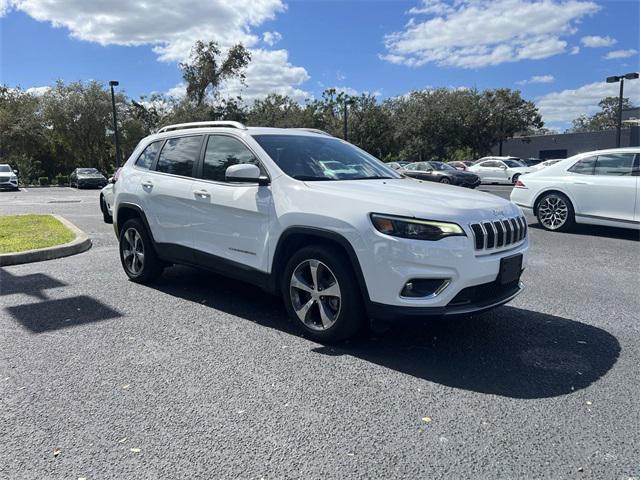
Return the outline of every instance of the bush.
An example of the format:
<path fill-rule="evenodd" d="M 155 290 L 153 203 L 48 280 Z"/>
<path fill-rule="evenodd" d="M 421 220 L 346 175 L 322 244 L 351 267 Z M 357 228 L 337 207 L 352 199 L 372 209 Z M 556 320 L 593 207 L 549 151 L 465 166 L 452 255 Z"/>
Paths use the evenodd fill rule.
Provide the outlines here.
<path fill-rule="evenodd" d="M 48 177 L 39 177 L 38 179 L 40 187 L 41 186 L 47 186 L 49 185 L 49 181 Z"/>
<path fill-rule="evenodd" d="M 56 176 L 56 183 L 57 185 L 62 186 L 67 185 L 69 182 L 69 176 L 60 174 Z"/>

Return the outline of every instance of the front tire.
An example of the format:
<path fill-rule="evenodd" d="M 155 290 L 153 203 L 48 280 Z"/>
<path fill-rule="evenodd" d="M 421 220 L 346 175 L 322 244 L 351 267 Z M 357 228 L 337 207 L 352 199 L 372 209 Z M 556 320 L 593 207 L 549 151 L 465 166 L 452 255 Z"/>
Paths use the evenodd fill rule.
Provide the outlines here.
<path fill-rule="evenodd" d="M 125 222 L 120 232 L 119 239 L 119 247 L 120 257 L 123 268 L 129 279 L 137 283 L 149 283 L 157 279 L 162 273 L 164 266 L 160 259 L 158 258 L 147 230 L 139 219 L 132 219 Z"/>
<path fill-rule="evenodd" d="M 443 184 L 451 184 L 451 180 L 447 177 L 444 177 L 440 179 L 439 182 Z"/>
<path fill-rule="evenodd" d="M 560 231 L 565 232 L 571 229 L 575 222 L 575 215 L 573 207 L 570 200 L 564 195 L 560 193 L 553 192 L 543 195 L 538 204 L 536 211 L 537 218 L 541 226 L 545 229 L 551 231 Z"/>
<path fill-rule="evenodd" d="M 360 289 L 348 259 L 339 249 L 322 245 L 314 245 L 303 248 L 292 255 L 285 269 L 281 283 L 282 293 L 287 311 L 290 317 L 302 331 L 305 336 L 317 342 L 328 343 L 340 341 L 353 336 L 363 327 L 365 318 Z"/>
<path fill-rule="evenodd" d="M 512 178 L 512 184 L 514 184 L 515 185 L 519 178 L 521 174 L 514 174 L 514 176 Z"/>

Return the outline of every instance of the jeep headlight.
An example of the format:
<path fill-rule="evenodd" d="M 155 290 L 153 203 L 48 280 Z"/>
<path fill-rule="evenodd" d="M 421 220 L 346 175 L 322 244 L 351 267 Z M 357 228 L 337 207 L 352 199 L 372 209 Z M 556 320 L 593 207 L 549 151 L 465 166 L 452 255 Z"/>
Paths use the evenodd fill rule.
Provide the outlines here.
<path fill-rule="evenodd" d="M 426 220 L 373 213 L 370 216 L 374 227 L 381 233 L 392 236 L 410 239 L 436 241 L 446 237 L 455 236 L 466 236 L 464 230 L 458 225 L 454 223 Z"/>

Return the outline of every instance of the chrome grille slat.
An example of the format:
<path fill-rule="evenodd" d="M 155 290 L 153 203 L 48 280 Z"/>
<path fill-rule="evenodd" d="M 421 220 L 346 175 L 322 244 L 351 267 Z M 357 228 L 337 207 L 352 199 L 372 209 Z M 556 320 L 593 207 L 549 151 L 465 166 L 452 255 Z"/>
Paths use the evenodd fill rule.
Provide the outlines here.
<path fill-rule="evenodd" d="M 507 247 L 519 243 L 525 239 L 527 235 L 527 224 L 525 218 L 520 216 L 505 219 L 487 222 L 480 222 L 469 224 L 474 235 L 475 250 L 492 250 Z"/>

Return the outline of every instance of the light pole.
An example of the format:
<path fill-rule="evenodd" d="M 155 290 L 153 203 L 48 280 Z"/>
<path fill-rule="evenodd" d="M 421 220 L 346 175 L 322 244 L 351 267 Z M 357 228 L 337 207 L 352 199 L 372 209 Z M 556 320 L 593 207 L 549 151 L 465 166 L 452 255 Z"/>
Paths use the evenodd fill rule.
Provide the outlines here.
<path fill-rule="evenodd" d="M 350 97 L 346 95 L 345 95 L 343 107 L 344 107 L 343 122 L 343 136 L 345 141 L 348 141 L 348 105 L 354 104 L 354 100 Z"/>
<path fill-rule="evenodd" d="M 121 166 L 121 159 L 119 139 L 118 132 L 116 107 L 115 102 L 114 87 L 119 85 L 119 81 L 111 80 L 109 84 L 111 91 L 111 95 L 113 115 L 113 123 L 115 140 L 117 168 Z"/>
<path fill-rule="evenodd" d="M 622 115 L 623 97 L 624 81 L 625 79 L 629 80 L 638 79 L 640 76 L 639 72 L 633 72 L 618 76 L 611 76 L 606 78 L 606 83 L 613 83 L 620 82 L 619 97 L 619 101 L 617 115 L 617 126 L 616 143 L 616 147 L 619 148 L 621 143 L 621 135 Z"/>

